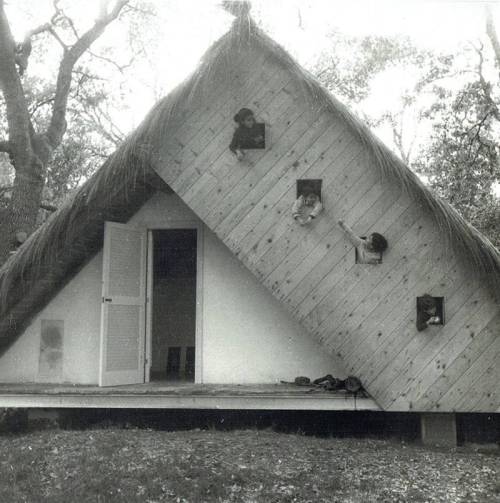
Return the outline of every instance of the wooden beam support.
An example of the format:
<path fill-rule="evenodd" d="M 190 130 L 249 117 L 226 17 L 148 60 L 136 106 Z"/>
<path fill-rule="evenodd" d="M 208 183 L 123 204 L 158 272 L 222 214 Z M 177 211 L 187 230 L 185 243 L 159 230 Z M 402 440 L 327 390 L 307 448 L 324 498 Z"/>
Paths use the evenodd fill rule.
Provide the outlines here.
<path fill-rule="evenodd" d="M 421 440 L 424 445 L 428 445 L 444 447 L 457 447 L 457 439 L 456 416 L 454 413 L 421 413 Z"/>

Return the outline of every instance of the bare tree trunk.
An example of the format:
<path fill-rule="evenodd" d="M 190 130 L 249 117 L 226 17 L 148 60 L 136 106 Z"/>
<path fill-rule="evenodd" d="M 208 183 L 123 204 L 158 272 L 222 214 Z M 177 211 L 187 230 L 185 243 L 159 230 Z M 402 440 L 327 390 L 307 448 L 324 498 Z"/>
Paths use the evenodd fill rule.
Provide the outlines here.
<path fill-rule="evenodd" d="M 0 226 L 3 238 L 0 247 L 0 258 L 3 251 L 4 256 L 8 254 L 10 250 L 15 248 L 18 244 L 16 234 L 21 233 L 25 233 L 29 235 L 35 230 L 38 213 L 44 185 L 44 169 L 40 162 L 34 158 L 30 166 L 21 168 L 16 170 L 8 215 L 8 221 L 4 223 L 8 233 L 4 233 L 3 225 Z"/>
<path fill-rule="evenodd" d="M 491 6 L 486 6 L 486 32 L 491 44 L 495 57 L 496 65 L 500 70 L 500 44 L 495 27 L 491 10 Z"/>
<path fill-rule="evenodd" d="M 0 223 L 0 265 L 9 257 L 9 253 L 19 245 L 19 235 L 24 234 L 28 237 L 35 229 L 45 183 L 46 169 L 55 149 L 60 145 L 66 129 L 66 115 L 68 98 L 71 86 L 73 69 L 77 61 L 92 44 L 105 30 L 108 24 L 118 17 L 128 0 L 117 0 L 112 8 L 109 8 L 110 1 L 103 0 L 100 4 L 99 16 L 92 27 L 78 38 L 72 46 L 66 46 L 56 31 L 59 22 L 66 23 L 68 19 L 56 0 L 54 4 L 56 11 L 50 22 L 31 31 L 20 46 L 16 46 L 4 9 L 4 0 L 0 0 L 0 87 L 6 103 L 9 140 L 0 139 L 0 151 L 7 152 L 15 171 L 15 178 L 11 197 L 5 218 Z M 50 32 L 63 48 L 63 56 L 60 63 L 57 79 L 51 118 L 47 130 L 39 133 L 35 131 L 30 119 L 20 76 L 26 69 L 31 48 L 31 37 L 43 31 Z"/>

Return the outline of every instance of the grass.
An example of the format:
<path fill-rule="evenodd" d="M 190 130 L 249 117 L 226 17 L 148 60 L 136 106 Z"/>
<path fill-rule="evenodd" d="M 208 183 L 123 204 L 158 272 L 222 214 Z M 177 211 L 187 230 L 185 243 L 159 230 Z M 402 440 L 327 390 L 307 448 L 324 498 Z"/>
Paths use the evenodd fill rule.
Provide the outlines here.
<path fill-rule="evenodd" d="M 0 502 L 214 502 L 218 501 L 239 502 L 460 502 L 500 502 L 500 456 L 496 453 L 480 453 L 469 449 L 437 450 L 385 440 L 365 440 L 322 438 L 255 430 L 232 431 L 198 430 L 178 432 L 111 428 L 80 431 L 45 430 L 22 434 L 0 436 Z"/>

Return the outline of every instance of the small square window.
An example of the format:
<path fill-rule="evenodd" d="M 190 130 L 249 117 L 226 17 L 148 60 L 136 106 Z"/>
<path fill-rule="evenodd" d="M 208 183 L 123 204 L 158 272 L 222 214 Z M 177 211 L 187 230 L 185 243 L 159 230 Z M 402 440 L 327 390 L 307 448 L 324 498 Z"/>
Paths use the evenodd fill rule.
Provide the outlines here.
<path fill-rule="evenodd" d="M 240 147 L 245 150 L 254 149 L 265 149 L 265 123 L 256 123 L 252 129 L 252 134 L 247 137 L 242 137 Z"/>
<path fill-rule="evenodd" d="M 355 252 L 355 263 L 358 264 L 364 264 L 377 265 L 382 263 L 383 253 L 381 252 L 370 252 L 370 257 L 368 261 L 362 261 L 360 260 L 358 248 L 354 248 Z M 366 236 L 360 236 L 361 239 L 366 239 Z"/>
<path fill-rule="evenodd" d="M 297 199 L 301 196 L 305 196 L 310 193 L 316 194 L 321 202 L 322 199 L 321 191 L 322 187 L 322 179 L 298 179 L 297 182 Z"/>
<path fill-rule="evenodd" d="M 247 108 L 241 108 L 234 117 L 234 121 L 237 125 L 229 149 L 235 153 L 239 151 L 254 149 L 265 149 L 266 145 L 265 123 L 257 122 L 256 118 L 253 111 Z"/>
<path fill-rule="evenodd" d="M 437 297 L 426 294 L 416 298 L 417 320 L 417 329 L 420 331 L 425 329 L 430 325 L 445 325 L 444 297 Z"/>

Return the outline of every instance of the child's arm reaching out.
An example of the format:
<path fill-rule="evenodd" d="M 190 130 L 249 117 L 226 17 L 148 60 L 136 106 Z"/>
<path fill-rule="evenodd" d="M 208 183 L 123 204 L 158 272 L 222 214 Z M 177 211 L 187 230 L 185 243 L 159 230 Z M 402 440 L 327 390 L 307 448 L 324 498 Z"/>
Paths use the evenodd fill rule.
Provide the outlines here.
<path fill-rule="evenodd" d="M 301 211 L 304 205 L 304 198 L 301 194 L 295 201 L 292 207 L 292 215 L 295 220 L 299 220 L 301 216 Z"/>
<path fill-rule="evenodd" d="M 240 133 L 239 129 L 235 130 L 235 131 L 231 142 L 229 148 L 236 156 L 238 160 L 242 160 L 244 156 L 244 153 L 240 147 Z"/>
<path fill-rule="evenodd" d="M 350 242 L 356 247 L 360 246 L 363 242 L 363 239 L 356 235 L 353 231 L 344 221 L 340 220 L 338 222 L 339 225 L 346 234 Z"/>
<path fill-rule="evenodd" d="M 318 200 L 315 204 L 312 211 L 310 213 L 310 218 L 313 219 L 317 217 L 323 210 L 323 206 L 321 202 L 321 201 Z"/>

